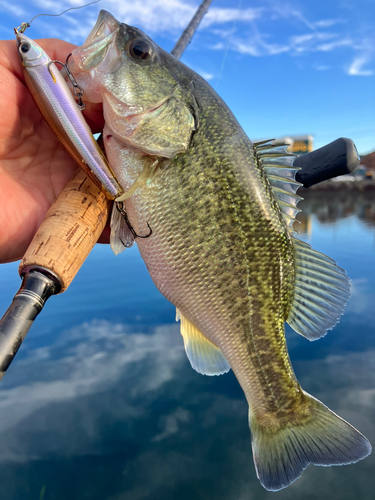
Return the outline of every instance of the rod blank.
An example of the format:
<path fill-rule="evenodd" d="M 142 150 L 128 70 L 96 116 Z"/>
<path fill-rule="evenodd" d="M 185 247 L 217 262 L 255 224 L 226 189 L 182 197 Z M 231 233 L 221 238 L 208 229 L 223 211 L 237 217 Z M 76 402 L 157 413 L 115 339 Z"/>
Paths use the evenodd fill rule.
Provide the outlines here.
<path fill-rule="evenodd" d="M 175 45 L 171 52 L 172 55 L 178 59 L 180 59 L 181 56 L 190 42 L 201 21 L 206 13 L 212 1 L 213 0 L 204 0 L 196 12 L 192 19 Z"/>

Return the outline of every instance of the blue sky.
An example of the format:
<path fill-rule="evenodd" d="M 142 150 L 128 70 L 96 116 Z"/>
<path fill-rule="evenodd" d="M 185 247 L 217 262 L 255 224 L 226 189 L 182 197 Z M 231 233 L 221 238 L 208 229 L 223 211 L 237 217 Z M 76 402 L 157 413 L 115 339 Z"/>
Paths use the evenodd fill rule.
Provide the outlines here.
<path fill-rule="evenodd" d="M 273 138 L 288 135 L 313 134 L 315 149 L 341 137 L 348 137 L 354 140 L 361 155 L 375 150 L 375 2 L 371 0 L 309 0 L 282 1 L 278 0 L 213 0 L 211 7 L 193 40 L 181 60 L 207 79 L 225 100 L 251 139 Z M 56 37 L 81 45 L 93 26 L 100 8 L 108 10 L 119 20 L 141 28 L 166 50 L 170 50 L 199 5 L 200 0 L 103 0 L 97 4 L 53 18 L 43 17 L 36 19 L 27 33 L 31 38 Z M 16 1 L 0 0 L 1 17 L 0 26 L 0 37 L 5 40 L 13 37 L 12 28 L 40 13 L 57 13 L 67 8 L 82 4 L 85 0 L 69 0 L 58 2 L 51 0 Z"/>

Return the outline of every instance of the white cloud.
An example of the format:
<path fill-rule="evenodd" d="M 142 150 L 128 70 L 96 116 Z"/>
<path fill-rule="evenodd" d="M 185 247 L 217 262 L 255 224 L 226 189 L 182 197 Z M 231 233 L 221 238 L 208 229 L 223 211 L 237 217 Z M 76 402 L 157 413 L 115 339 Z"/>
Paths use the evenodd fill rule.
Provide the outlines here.
<path fill-rule="evenodd" d="M 214 77 L 214 75 L 210 73 L 200 70 L 198 70 L 197 73 L 199 73 L 204 79 L 208 81 L 213 79 Z"/>
<path fill-rule="evenodd" d="M 183 0 L 134 0 L 130 2 L 118 2 L 118 0 L 104 0 L 97 6 L 89 7 L 84 10 L 85 14 L 79 17 L 79 24 L 73 29 L 65 29 L 65 36 L 72 42 L 80 43 L 84 40 L 96 21 L 96 14 L 99 8 L 110 11 L 119 21 L 139 27 L 152 36 L 156 33 L 171 36 L 176 39 L 186 27 L 198 8 L 200 2 L 195 2 Z M 213 27 L 222 27 L 228 23 L 239 22 L 247 23 L 255 19 L 260 18 L 264 9 L 258 8 L 237 9 L 231 8 L 220 8 L 214 6 L 210 7 L 201 24 L 199 29 L 202 30 Z M 41 11 L 53 13 L 61 12 L 62 6 L 51 0 L 35 0 Z M 63 7 L 67 8 L 80 5 L 78 0 L 68 0 Z M 71 17 L 77 18 L 77 14 L 73 12 L 64 14 L 64 21 Z M 53 34 L 47 23 L 44 28 L 49 37 Z M 224 37 L 227 30 L 223 30 Z"/>
<path fill-rule="evenodd" d="M 234 379 L 216 380 L 196 374 L 187 364 L 177 324 L 158 328 L 151 334 L 132 334 L 127 326 L 94 320 L 62 333 L 52 346 L 41 348 L 36 360 L 33 351 L 12 372 L 12 381 L 23 371 L 24 382 L 0 391 L 0 462 L 11 468 L 11 462 L 21 463 L 46 459 L 60 467 L 64 460 L 79 456 L 85 465 L 85 457 L 109 457 L 121 450 L 125 473 L 132 476 L 133 486 L 109 497 L 113 500 L 130 500 L 156 497 L 161 485 L 168 485 L 169 491 L 185 485 L 187 480 L 192 484 L 213 484 L 225 468 L 226 477 L 235 477 L 222 493 L 214 491 L 213 498 L 257 498 L 260 487 L 252 466 L 250 436 L 247 426 L 247 404 Z M 324 359 L 301 359 L 296 362 L 302 386 L 361 430 L 370 439 L 374 436 L 373 409 L 375 390 L 370 375 L 375 371 L 375 351 L 331 355 Z M 318 496 L 324 498 L 328 480 L 338 484 L 351 474 L 358 481 L 364 481 L 374 466 L 374 456 L 351 468 L 336 467 L 331 469 L 309 468 L 287 493 L 278 493 L 285 499 L 291 495 L 303 499 L 316 490 Z M 127 456 L 122 448 L 135 443 L 137 449 Z M 224 382 L 219 391 L 214 383 Z M 216 450 L 221 450 L 214 461 Z M 334 498 L 340 499 L 340 490 Z"/>
<path fill-rule="evenodd" d="M 285 19 L 296 22 L 298 26 L 302 24 L 310 29 L 314 30 L 314 24 L 309 21 L 304 15 L 302 11 L 295 7 L 287 3 L 282 2 L 273 2 L 269 13 L 272 19 Z"/>
<path fill-rule="evenodd" d="M 239 21 L 249 23 L 247 22 L 253 21 L 260 18 L 265 11 L 265 9 L 261 8 L 236 9 L 226 8 L 221 8 L 211 7 L 208 11 L 202 22 L 202 28 L 218 24 L 225 24 L 229 22 Z"/>
<path fill-rule="evenodd" d="M 299 53 L 323 51 L 327 52 L 331 51 L 338 47 L 352 44 L 351 40 L 344 39 L 340 39 L 338 35 L 334 33 L 326 32 L 318 32 L 317 31 L 300 35 L 292 36 L 290 39 L 290 50 Z"/>
<path fill-rule="evenodd" d="M 255 27 L 252 34 L 246 39 L 235 37 L 231 40 L 230 49 L 238 52 L 242 54 L 246 54 L 257 57 L 277 55 L 283 53 L 297 54 L 319 52 L 325 52 L 332 51 L 339 47 L 352 45 L 352 41 L 347 39 L 338 39 L 336 34 L 330 33 L 315 32 L 292 36 L 283 43 L 269 43 L 267 40 L 269 36 L 261 34 Z M 226 45 L 220 42 L 210 47 L 214 50 L 223 50 Z M 333 40 L 330 42 L 327 40 Z M 323 44 L 322 42 L 328 42 Z"/>
<path fill-rule="evenodd" d="M 334 38 L 336 35 L 332 33 L 314 32 L 310 33 L 308 33 L 301 35 L 296 35 L 291 37 L 290 40 L 293 45 L 304 45 L 319 42 L 323 40 L 328 40 Z"/>
<path fill-rule="evenodd" d="M 150 391 L 154 391 L 173 378 L 175 370 L 184 358 L 183 345 L 177 324 L 164 327 L 158 327 L 153 334 L 131 334 L 125 326 L 120 324 L 112 324 L 106 321 L 93 321 L 76 327 L 67 332 L 62 332 L 60 338 L 52 346 L 40 348 L 29 352 L 29 356 L 17 364 L 17 371 L 12 374 L 12 382 L 17 386 L 7 389 L 4 383 L 0 391 L 0 434 L 15 427 L 32 413 L 52 404 L 56 404 L 101 392 L 119 381 L 125 375 L 131 381 L 137 371 L 137 383 L 129 388 L 129 396 L 133 398 Z M 8 458 L 0 450 L 0 460 Z M 29 373 L 34 373 L 31 381 Z M 55 353 L 60 353 L 58 360 Z M 24 372 L 29 375 L 24 379 Z"/>
<path fill-rule="evenodd" d="M 369 76 L 374 73 L 373 69 L 369 66 L 373 58 L 370 52 L 363 49 L 364 42 L 360 31 L 355 31 L 354 27 L 343 17 L 315 19 L 310 19 L 299 5 L 272 0 L 266 7 L 236 8 L 211 6 L 203 20 L 199 29 L 201 34 L 206 33 L 211 39 L 206 38 L 204 43 L 212 50 L 226 51 L 230 40 L 229 51 L 255 57 L 274 56 L 286 54 L 293 56 L 299 56 L 310 53 L 328 53 L 344 49 L 355 53 L 352 63 L 345 69 L 349 75 Z M 130 2 L 118 2 L 118 0 L 103 0 L 99 5 L 91 6 L 84 9 L 85 14 L 78 17 L 76 12 L 64 14 L 65 26 L 64 30 L 65 38 L 75 43 L 81 44 L 95 23 L 97 12 L 100 8 L 109 10 L 117 19 L 139 27 L 152 36 L 159 34 L 169 37 L 175 42 L 193 16 L 200 2 L 196 0 L 134 0 Z M 63 7 L 52 0 L 35 0 L 41 12 L 57 12 L 67 7 L 80 5 L 79 0 L 67 0 Z M 42 18 L 38 21 L 40 30 L 47 36 L 56 36 L 55 32 L 47 20 Z M 0 4 L 14 12 L 17 8 L 1 0 Z M 207 71 L 201 75 L 209 81 L 214 76 Z M 232 30 L 237 23 L 241 23 L 241 29 Z M 316 65 L 323 67 L 327 64 L 317 61 Z M 212 36 L 216 36 L 216 43 L 212 43 Z M 334 25 L 336 33 L 329 31 Z M 307 31 L 301 34 L 301 29 Z"/>
<path fill-rule="evenodd" d="M 359 76 L 370 76 L 374 74 L 374 70 L 364 69 L 364 67 L 370 62 L 370 58 L 369 55 L 363 54 L 356 57 L 355 58 L 349 67 L 347 71 L 348 75 Z"/>
<path fill-rule="evenodd" d="M 317 45 L 316 50 L 319 51 L 326 52 L 330 52 L 336 49 L 336 48 L 345 47 L 352 47 L 354 46 L 353 41 L 349 38 L 344 38 L 342 39 L 338 39 L 328 43 Z"/>
<path fill-rule="evenodd" d="M 333 25 L 345 23 L 346 21 L 340 18 L 336 19 L 323 19 L 318 21 L 314 23 L 314 27 L 319 28 L 325 28 L 333 26 Z"/>
<path fill-rule="evenodd" d="M 178 433 L 180 430 L 180 424 L 189 422 L 191 418 L 191 414 L 186 410 L 182 408 L 176 408 L 178 409 L 168 415 L 164 416 L 160 418 L 163 430 L 160 434 L 155 435 L 152 439 L 152 441 L 160 441 L 169 437 L 174 434 Z"/>
<path fill-rule="evenodd" d="M 17 4 L 13 4 L 8 1 L 1 0 L 0 3 L 0 8 L 2 12 L 7 12 L 14 15 L 18 17 L 24 16 L 25 14 L 25 10 Z M 22 21 L 21 19 L 20 24 Z"/>
<path fill-rule="evenodd" d="M 263 52 L 260 47 L 258 43 L 253 40 L 244 41 L 233 39 L 231 45 L 231 50 L 234 50 L 239 53 L 242 54 L 250 55 L 256 57 L 263 55 Z"/>
<path fill-rule="evenodd" d="M 72 6 L 74 6 L 74 2 L 70 1 L 66 2 L 67 7 L 61 8 L 61 4 L 54 2 L 56 1 L 50 0 L 34 0 L 35 5 L 37 5 L 41 10 L 41 12 L 46 13 L 54 13 L 52 14 L 58 13 Z"/>
<path fill-rule="evenodd" d="M 351 285 L 351 296 L 346 307 L 346 312 L 350 312 L 359 316 L 361 316 L 364 314 L 369 315 L 373 315 L 375 320 L 374 310 L 372 306 L 375 302 L 375 297 L 373 293 L 371 293 L 371 286 L 366 278 L 356 279 L 352 280 Z"/>
<path fill-rule="evenodd" d="M 195 13 L 200 2 L 189 2 L 182 0 L 134 0 L 131 2 L 119 2 L 116 0 L 107 0 L 101 4 L 101 8 L 108 10 L 118 19 L 128 24 L 138 26 L 150 33 L 161 32 L 167 32 L 171 33 L 180 32 L 185 28 Z M 241 10 L 230 8 L 220 8 L 214 6 L 210 7 L 201 24 L 201 28 L 206 28 L 215 25 L 220 25 L 236 21 L 248 22 L 259 17 L 263 10 L 250 8 Z M 41 0 L 41 3 L 51 4 L 48 0 Z M 74 0 L 70 0 L 69 4 L 76 4 Z"/>

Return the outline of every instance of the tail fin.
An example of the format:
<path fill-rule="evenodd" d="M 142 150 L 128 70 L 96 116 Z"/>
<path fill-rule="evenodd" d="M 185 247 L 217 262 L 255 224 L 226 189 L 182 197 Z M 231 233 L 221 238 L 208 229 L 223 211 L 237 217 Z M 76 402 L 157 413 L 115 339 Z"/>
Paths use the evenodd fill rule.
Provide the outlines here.
<path fill-rule="evenodd" d="M 322 466 L 339 465 L 354 463 L 368 456 L 371 452 L 371 446 L 368 440 L 358 431 L 347 422 L 335 414 L 319 401 L 310 395 L 305 393 L 309 416 L 300 423 L 291 423 L 285 427 L 276 431 L 260 425 L 250 414 L 250 426 L 252 434 L 252 443 L 254 459 L 257 475 L 261 483 L 267 490 L 276 491 L 286 487 L 300 477 L 303 471 L 309 463 Z"/>

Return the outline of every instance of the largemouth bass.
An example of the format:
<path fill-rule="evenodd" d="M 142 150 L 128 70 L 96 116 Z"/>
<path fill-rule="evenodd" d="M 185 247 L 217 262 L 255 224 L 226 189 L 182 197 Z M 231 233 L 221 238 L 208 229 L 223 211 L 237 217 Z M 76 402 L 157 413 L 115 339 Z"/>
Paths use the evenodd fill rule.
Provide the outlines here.
<path fill-rule="evenodd" d="M 292 159 L 284 152 L 265 144 L 253 145 L 229 109 L 205 80 L 159 47 L 140 30 L 119 22 L 106 11 L 101 11 L 97 23 L 83 46 L 73 51 L 74 66 L 72 70 L 91 101 L 103 103 L 105 123 L 104 142 L 109 162 L 125 192 L 125 209 L 136 234 L 143 235 L 152 227 L 152 236 L 138 240 L 139 250 L 157 287 L 166 298 L 176 305 L 186 352 L 193 368 L 206 375 L 222 374 L 232 368 L 247 397 L 254 459 L 257 475 L 267 490 L 278 490 L 287 486 L 299 477 L 309 463 L 326 466 L 353 463 L 367 456 L 372 448 L 364 436 L 301 388 L 292 369 L 285 342 L 284 325 L 285 320 L 300 334 L 311 340 L 321 337 L 337 323 L 350 293 L 349 281 L 345 273 L 329 258 L 293 237 L 292 229 L 298 199 Z"/>

